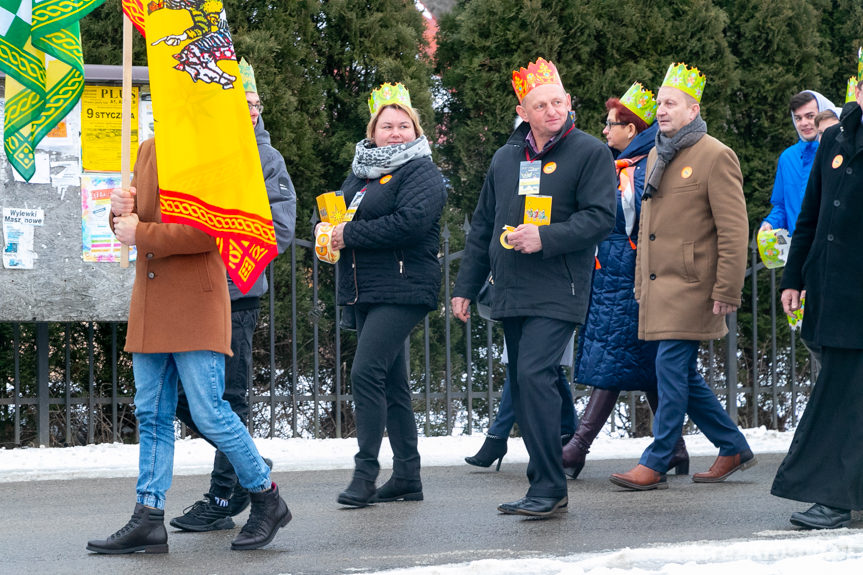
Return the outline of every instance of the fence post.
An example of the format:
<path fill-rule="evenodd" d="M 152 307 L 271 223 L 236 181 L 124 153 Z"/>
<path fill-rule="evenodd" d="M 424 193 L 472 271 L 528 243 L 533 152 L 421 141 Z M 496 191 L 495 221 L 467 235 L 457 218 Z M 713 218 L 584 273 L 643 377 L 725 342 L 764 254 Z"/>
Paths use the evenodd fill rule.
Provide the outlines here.
<path fill-rule="evenodd" d="M 728 331 L 726 357 L 727 410 L 732 420 L 736 424 L 738 419 L 737 406 L 737 386 L 738 382 L 737 363 L 737 311 L 727 315 Z"/>
<path fill-rule="evenodd" d="M 36 324 L 37 338 L 37 381 L 38 391 L 37 395 L 38 423 L 37 433 L 39 447 L 49 446 L 49 374 L 49 324 L 40 321 Z"/>

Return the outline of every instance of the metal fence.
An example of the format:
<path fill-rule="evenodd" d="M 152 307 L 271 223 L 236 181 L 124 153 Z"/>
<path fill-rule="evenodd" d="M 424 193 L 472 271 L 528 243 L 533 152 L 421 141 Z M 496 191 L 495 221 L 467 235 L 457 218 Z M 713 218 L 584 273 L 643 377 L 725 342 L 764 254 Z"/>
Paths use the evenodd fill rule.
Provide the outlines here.
<path fill-rule="evenodd" d="M 0 324 L 0 335 L 9 340 L 0 344 L 0 445 L 71 445 L 108 441 L 137 441 L 132 405 L 131 359 L 122 349 L 123 324 L 74 323 Z M 313 241 L 297 239 L 279 265 L 288 267 L 288 286 L 278 283 L 272 264 L 268 270 L 271 289 L 264 303 L 256 337 L 249 429 L 257 436 L 339 437 L 352 434 L 352 400 L 348 380 L 352 335 L 341 329 L 339 309 L 331 304 L 338 285 L 337 270 L 312 258 Z M 765 426 L 776 430 L 794 426 L 813 381 L 811 358 L 788 327 L 777 301 L 776 271 L 763 269 L 753 243 L 743 307 L 728 318 L 729 336 L 703 344 L 699 361 L 702 372 L 735 420 L 745 427 Z M 485 427 L 493 417 L 503 380 L 499 361 L 502 333 L 499 326 L 483 320 L 465 325 L 451 318 L 449 303 L 456 266 L 463 252 L 451 252 L 449 227 L 443 227 L 440 257 L 444 278 L 439 309 L 428 314 L 406 345 L 418 425 L 425 435 L 469 433 Z M 623 393 L 610 425 L 629 434 L 649 433 L 651 415 L 639 392 Z M 277 292 L 290 300 L 290 313 L 283 326 L 277 312 Z M 590 389 L 576 383 L 572 388 L 577 403 L 583 404 Z M 310 295 L 306 314 L 298 309 L 298 290 Z M 770 305 L 759 304 L 759 297 L 766 290 Z"/>

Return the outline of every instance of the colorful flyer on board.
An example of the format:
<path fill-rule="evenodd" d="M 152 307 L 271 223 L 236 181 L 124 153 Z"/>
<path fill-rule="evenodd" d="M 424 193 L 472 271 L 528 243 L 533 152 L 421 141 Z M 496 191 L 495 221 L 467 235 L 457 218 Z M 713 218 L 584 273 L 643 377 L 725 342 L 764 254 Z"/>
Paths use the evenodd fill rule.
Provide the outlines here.
<path fill-rule="evenodd" d="M 120 262 L 121 244 L 114 235 L 109 225 L 110 199 L 112 191 L 121 186 L 121 177 L 117 175 L 102 175 L 89 174 L 81 176 L 82 234 L 82 257 L 85 262 Z M 129 250 L 129 260 L 133 262 L 136 258 L 136 249 L 133 245 Z"/>

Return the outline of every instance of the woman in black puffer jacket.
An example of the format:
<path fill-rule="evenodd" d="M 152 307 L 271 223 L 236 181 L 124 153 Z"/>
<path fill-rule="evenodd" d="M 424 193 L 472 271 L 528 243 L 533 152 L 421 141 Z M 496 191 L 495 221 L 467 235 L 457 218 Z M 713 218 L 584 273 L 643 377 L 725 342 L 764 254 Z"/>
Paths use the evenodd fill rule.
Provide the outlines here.
<path fill-rule="evenodd" d="M 354 308 L 359 339 L 351 373 L 359 445 L 352 482 L 338 497 L 339 503 L 360 508 L 376 501 L 423 500 L 416 427 L 407 372 L 404 343 L 415 325 L 431 310 L 436 309 L 442 271 L 438 260 L 440 219 L 447 194 L 442 175 L 431 159 L 431 151 L 405 88 L 400 84 L 385 84 L 373 92 L 369 104 L 372 116 L 367 128 L 367 138 L 357 144 L 352 171 L 341 188 L 349 205 L 361 191 L 365 192 L 352 222 L 339 224 L 333 231 L 331 247 L 340 251 L 339 304 Z M 379 471 L 378 453 L 386 428 L 393 453 L 393 476 L 377 490 L 374 485 Z"/>

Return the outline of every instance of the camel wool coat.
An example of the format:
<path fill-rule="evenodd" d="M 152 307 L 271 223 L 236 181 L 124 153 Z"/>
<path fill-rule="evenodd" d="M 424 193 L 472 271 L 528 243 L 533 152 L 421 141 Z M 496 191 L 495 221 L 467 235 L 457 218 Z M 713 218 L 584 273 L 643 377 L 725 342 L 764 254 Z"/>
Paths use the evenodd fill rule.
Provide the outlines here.
<path fill-rule="evenodd" d="M 650 199 L 643 199 L 636 265 L 635 296 L 639 303 L 639 338 L 645 340 L 707 340 L 721 337 L 727 333 L 725 317 L 713 314 L 713 300 L 739 306 L 748 256 L 748 222 L 739 163 L 734 152 L 715 138 L 705 134 L 697 143 L 678 152 L 666 168 L 658 189 Z M 657 158 L 656 149 L 649 153 L 646 173 L 650 175 Z"/>
<path fill-rule="evenodd" d="M 134 353 L 164 353 L 209 350 L 231 356 L 231 331 L 230 302 L 225 267 L 213 237 L 191 226 L 171 223 L 162 223 L 161 218 L 154 138 L 141 143 L 138 153 L 132 185 L 137 188 L 135 211 L 139 218 L 136 234 L 137 255 L 136 272 L 130 307 L 125 350 Z"/>

